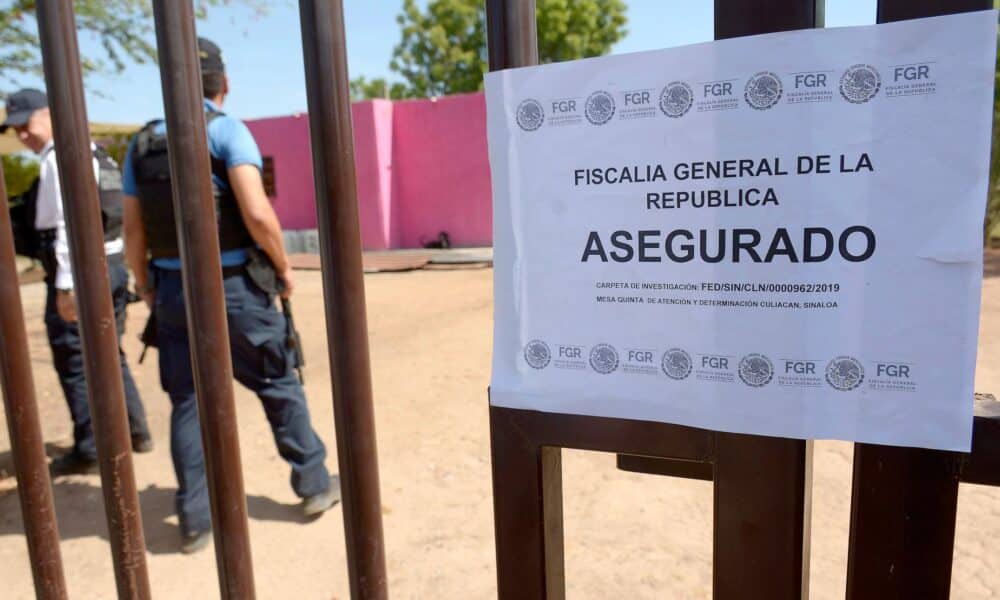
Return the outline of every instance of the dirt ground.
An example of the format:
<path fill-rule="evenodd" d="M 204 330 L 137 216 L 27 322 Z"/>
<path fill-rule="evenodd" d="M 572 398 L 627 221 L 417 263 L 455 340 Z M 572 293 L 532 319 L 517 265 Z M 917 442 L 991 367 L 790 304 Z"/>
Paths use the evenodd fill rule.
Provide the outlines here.
<path fill-rule="evenodd" d="M 484 269 L 366 275 L 390 594 L 397 599 L 482 599 L 495 597 L 495 586 L 486 389 L 489 377 L 492 270 Z M 711 483 L 618 472 L 611 454 L 563 451 L 568 598 L 706 599 L 711 597 Z M 338 507 L 311 524 L 300 520 L 284 463 L 277 456 L 262 410 L 253 395 L 237 386 L 241 442 L 258 598 L 347 599 L 342 513 Z M 124 344 L 144 398 L 157 447 L 153 453 L 135 457 L 153 590 L 156 598 L 218 598 L 213 550 L 190 556 L 180 554 L 172 499 L 175 483 L 168 450 L 169 401 L 159 387 L 155 354 L 139 367 L 137 335 L 146 319 L 145 307 L 133 307 Z M 113 599 L 115 590 L 98 476 L 60 478 L 54 485 L 64 560 L 71 598 Z M 852 445 L 818 441 L 815 453 L 811 570 L 812 599 L 844 598 Z M 1000 489 L 965 485 L 961 488 L 952 597 L 962 600 L 1000 597 Z M 306 386 L 314 423 L 331 452 L 328 464 L 336 469 L 320 278 L 315 271 L 299 273 L 296 307 L 307 353 Z M 4 422 L 0 434 L 0 595 L 10 600 L 34 597 Z M 44 287 L 35 284 L 22 287 L 41 413 L 50 454 L 59 453 L 71 437 L 70 420 L 52 368 L 41 319 Z M 1000 393 L 1000 259 L 994 257 L 985 281 L 977 388 Z"/>

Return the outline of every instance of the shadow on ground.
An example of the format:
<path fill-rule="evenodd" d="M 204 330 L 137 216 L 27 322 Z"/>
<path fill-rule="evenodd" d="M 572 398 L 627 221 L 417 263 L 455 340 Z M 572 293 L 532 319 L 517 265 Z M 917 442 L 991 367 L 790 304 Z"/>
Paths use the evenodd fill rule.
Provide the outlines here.
<path fill-rule="evenodd" d="M 55 501 L 61 541 L 89 537 L 98 537 L 109 541 L 99 477 L 95 476 L 70 476 L 57 478 L 53 484 Z M 145 538 L 148 551 L 153 554 L 167 554 L 179 552 L 179 530 L 174 517 L 174 489 L 150 486 L 139 492 Z M 284 504 L 262 496 L 251 495 L 247 497 L 249 519 L 304 524 L 313 522 L 316 518 L 307 518 L 302 515 L 298 504 Z M 0 537 L 10 535 L 23 536 L 24 532 L 16 486 L 0 492 Z"/>

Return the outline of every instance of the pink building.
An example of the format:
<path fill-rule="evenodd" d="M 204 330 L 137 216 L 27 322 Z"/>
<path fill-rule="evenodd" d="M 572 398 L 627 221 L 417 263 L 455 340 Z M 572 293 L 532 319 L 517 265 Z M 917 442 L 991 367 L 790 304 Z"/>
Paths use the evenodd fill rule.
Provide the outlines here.
<path fill-rule="evenodd" d="M 352 107 L 357 178 L 362 240 L 365 249 L 416 248 L 446 231 L 455 246 L 487 246 L 492 244 L 492 214 L 490 181 L 487 151 L 485 101 L 482 92 L 427 100 L 388 101 L 378 100 L 355 103 Z M 246 121 L 264 156 L 272 161 L 275 193 L 272 200 L 284 228 L 291 230 L 316 229 L 316 222 L 308 118 L 304 113 L 295 115 Z"/>

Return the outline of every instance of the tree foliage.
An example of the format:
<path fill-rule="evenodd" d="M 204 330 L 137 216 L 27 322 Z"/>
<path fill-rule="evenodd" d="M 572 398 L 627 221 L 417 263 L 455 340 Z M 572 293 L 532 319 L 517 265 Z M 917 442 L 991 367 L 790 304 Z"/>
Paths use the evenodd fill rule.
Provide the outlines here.
<path fill-rule="evenodd" d="M 987 244 L 996 247 L 1000 247 L 1000 55 L 998 55 L 995 73 L 995 88 L 991 162 L 990 167 L 990 182 L 987 211 L 985 223 L 985 236 Z M 1000 33 L 998 33 L 998 43 L 1000 43 Z"/>
<path fill-rule="evenodd" d="M 399 82 L 388 83 L 385 78 L 376 78 L 369 80 L 362 75 L 350 81 L 350 88 L 351 98 L 355 101 L 369 99 L 389 99 L 394 100 L 401 99 L 406 97 L 406 86 Z"/>
<path fill-rule="evenodd" d="M 31 184 L 38 175 L 39 171 L 39 164 L 37 160 L 22 154 L 1 156 L 4 182 L 8 200 L 27 191 Z"/>
<path fill-rule="evenodd" d="M 485 3 L 481 0 L 430 0 L 425 10 L 420 9 L 415 0 L 404 0 L 402 11 L 397 20 L 401 28 L 401 39 L 394 50 L 390 68 L 402 78 L 404 86 L 397 90 L 404 97 L 427 97 L 482 90 L 483 75 L 487 68 L 485 17 Z M 626 6 L 624 0 L 536 0 L 539 60 L 544 63 L 604 55 L 626 34 Z M 382 94 L 359 85 L 357 91 L 369 93 L 365 97 L 382 97 Z"/>
<path fill-rule="evenodd" d="M 121 72 L 129 61 L 140 64 L 156 60 L 151 0 L 74 0 L 78 35 L 97 40 L 101 48 L 100 54 L 81 56 L 81 63 L 85 74 L 96 72 Z M 19 77 L 25 75 L 42 76 L 42 66 L 36 22 L 36 0 L 0 0 L 0 91 L 22 86 Z M 256 15 L 264 15 L 268 3 L 264 0 L 196 0 L 196 14 L 203 18 L 212 6 L 225 5 L 237 2 L 251 7 Z"/>

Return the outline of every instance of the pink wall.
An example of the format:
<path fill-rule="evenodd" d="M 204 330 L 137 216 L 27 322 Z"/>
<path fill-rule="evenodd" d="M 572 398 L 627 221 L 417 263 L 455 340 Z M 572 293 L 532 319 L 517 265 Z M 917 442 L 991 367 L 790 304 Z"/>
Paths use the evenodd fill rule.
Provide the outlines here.
<path fill-rule="evenodd" d="M 276 187 L 279 193 L 272 201 L 283 227 L 291 230 L 316 228 L 315 206 L 312 201 L 314 196 L 313 175 L 309 137 L 308 116 L 302 113 L 289 116 L 259 119 L 246 122 L 258 144 L 263 155 L 272 157 L 274 161 Z"/>
<path fill-rule="evenodd" d="M 366 249 L 419 248 L 424 240 L 435 239 L 440 231 L 446 231 L 456 246 L 490 245 L 492 241 L 490 179 L 487 153 L 484 96 L 478 93 L 436 99 L 392 102 L 381 100 L 354 103 L 352 110 L 359 209 L 363 245 Z M 316 228 L 308 120 L 306 114 L 247 121 L 264 155 L 274 157 L 277 194 L 274 205 L 283 226 L 291 230 Z"/>
<path fill-rule="evenodd" d="M 394 106 L 393 144 L 394 190 L 402 224 L 400 239 L 402 247 L 419 247 L 422 240 L 433 239 L 442 231 L 447 231 L 453 243 L 460 246 L 482 246 L 492 244 L 492 220 L 491 193 L 487 146 L 485 101 L 482 93 L 439 98 L 435 101 L 423 100 L 398 102 Z"/>

